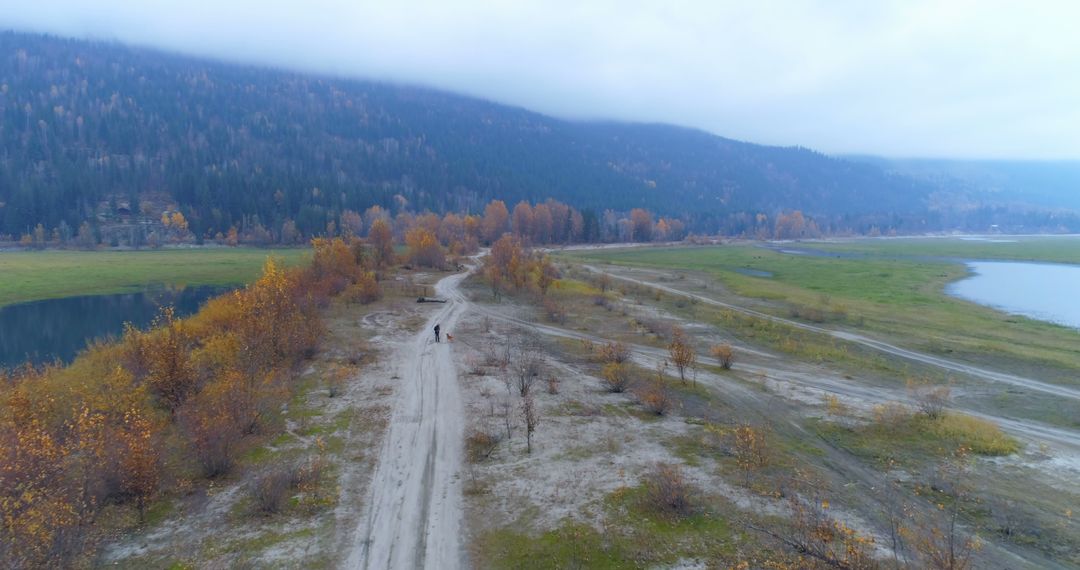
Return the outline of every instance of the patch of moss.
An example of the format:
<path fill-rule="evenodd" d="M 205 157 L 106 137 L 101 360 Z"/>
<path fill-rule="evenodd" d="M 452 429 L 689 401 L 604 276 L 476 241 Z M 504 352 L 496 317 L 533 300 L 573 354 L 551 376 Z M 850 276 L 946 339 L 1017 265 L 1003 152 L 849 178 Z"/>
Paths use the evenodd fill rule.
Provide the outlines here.
<path fill-rule="evenodd" d="M 722 500 L 713 498 L 703 499 L 699 509 L 691 516 L 675 519 L 656 514 L 643 507 L 642 487 L 617 489 L 604 500 L 605 522 L 602 532 L 588 524 L 567 520 L 558 527 L 535 535 L 504 528 L 483 533 L 473 545 L 479 566 L 496 569 L 507 568 L 574 568 L 611 569 L 672 564 L 682 560 L 728 560 L 736 554 L 736 545 L 744 546 L 754 538 L 733 530 L 725 515 L 732 507 Z"/>

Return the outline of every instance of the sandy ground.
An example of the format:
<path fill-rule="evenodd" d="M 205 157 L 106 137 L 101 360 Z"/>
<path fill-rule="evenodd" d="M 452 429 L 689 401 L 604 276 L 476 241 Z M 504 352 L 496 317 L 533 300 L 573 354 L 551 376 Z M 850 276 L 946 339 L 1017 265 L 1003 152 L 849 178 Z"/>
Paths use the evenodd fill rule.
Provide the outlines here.
<path fill-rule="evenodd" d="M 423 328 L 403 350 L 390 358 L 405 365 L 389 425 L 369 493 L 368 511 L 357 529 L 347 568 L 428 568 L 451 569 L 465 566 L 461 537 L 462 514 L 461 475 L 462 466 L 463 408 L 451 343 L 435 343 L 432 329 L 437 322 L 444 331 L 452 331 L 470 303 L 456 291 L 465 274 L 457 274 L 442 279 L 436 286 L 436 295 L 450 300 L 446 306 L 430 317 Z"/>
<path fill-rule="evenodd" d="M 689 429 L 677 411 L 660 421 L 647 422 L 611 414 L 611 403 L 620 397 L 597 392 L 597 381 L 582 370 L 554 361 L 548 363 L 563 379 L 581 379 L 583 386 L 566 381 L 559 399 L 568 398 L 582 411 L 579 417 L 549 403 L 537 443 L 541 467 L 517 453 L 497 452 L 497 457 L 473 468 L 483 499 L 470 501 L 472 531 L 511 523 L 524 529 L 551 528 L 561 516 L 596 521 L 590 513 L 597 500 L 616 486 L 634 484 L 642 469 L 656 461 L 680 462 L 666 446 L 673 438 Z M 697 381 L 719 391 L 731 405 L 778 418 L 826 415 L 826 396 L 838 396 L 855 414 L 866 415 L 875 404 L 910 399 L 903 387 L 875 385 L 820 365 L 803 362 L 737 345 L 741 359 L 735 371 L 716 375 L 703 368 L 696 373 Z M 1075 472 L 1063 477 L 1047 477 L 1049 471 L 1071 472 L 1072 460 L 1078 450 L 1075 431 L 968 412 L 996 421 L 1028 445 L 1027 451 L 1009 461 L 1035 468 L 1040 480 L 1053 487 L 1069 489 Z M 476 303 L 473 310 L 501 326 L 528 329 L 547 337 L 604 342 L 602 338 L 584 331 L 538 322 L 530 309 L 503 304 Z M 783 508 L 716 479 L 714 470 L 705 464 L 687 468 L 687 476 L 732 501 L 739 509 L 765 512 Z M 830 450 L 827 460 L 843 488 L 880 488 L 889 476 Z M 465 396 L 472 427 L 484 427 L 483 415 L 493 416 L 491 399 L 507 393 L 498 381 L 486 376 L 467 381 Z M 666 349 L 630 342 L 634 361 L 648 371 L 668 357 Z M 982 561 L 1014 559 L 1015 567 L 1031 567 L 1031 563 L 992 543 L 984 545 Z M 875 525 L 852 511 L 839 516 L 851 526 L 873 535 Z M 877 510 L 874 495 L 846 497 L 861 514 Z M 655 315 L 656 308 L 624 303 L 632 311 L 679 321 L 689 331 L 694 323 L 669 315 Z M 782 429 L 800 431 L 801 437 L 816 438 L 793 421 L 783 421 Z M 1053 450 L 1053 466 L 1041 450 L 1047 443 Z M 694 335 L 708 341 L 713 334 L 703 330 Z M 681 290 L 664 287 L 673 293 L 688 294 Z M 655 288 L 656 281 L 638 281 Z M 834 504 L 833 516 L 841 514 Z M 606 405 L 604 413 L 595 411 Z"/>

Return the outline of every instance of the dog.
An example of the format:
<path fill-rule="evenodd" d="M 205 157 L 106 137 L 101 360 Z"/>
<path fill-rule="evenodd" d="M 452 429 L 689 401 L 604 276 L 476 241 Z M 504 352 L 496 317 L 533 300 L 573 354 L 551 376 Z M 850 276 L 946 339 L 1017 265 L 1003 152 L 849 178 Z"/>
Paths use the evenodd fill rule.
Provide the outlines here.
<path fill-rule="evenodd" d="M 453 335 L 449 333 L 448 333 L 444 336 L 446 336 L 446 341 L 448 342 L 452 342 L 453 340 Z"/>

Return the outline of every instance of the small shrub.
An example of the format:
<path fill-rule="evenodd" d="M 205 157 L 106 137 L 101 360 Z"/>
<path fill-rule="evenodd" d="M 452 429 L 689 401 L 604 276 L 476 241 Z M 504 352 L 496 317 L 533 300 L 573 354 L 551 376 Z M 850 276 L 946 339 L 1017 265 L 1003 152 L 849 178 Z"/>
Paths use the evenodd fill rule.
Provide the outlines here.
<path fill-rule="evenodd" d="M 370 271 L 360 273 L 355 283 L 348 287 L 343 294 L 344 300 L 348 303 L 353 304 L 357 303 L 362 304 L 369 304 L 382 298 L 382 292 L 374 273 Z"/>
<path fill-rule="evenodd" d="M 909 420 L 911 416 L 911 411 L 903 405 L 895 402 L 889 402 L 891 403 L 875 405 L 872 410 L 874 422 L 882 427 L 889 428 L 896 427 Z"/>
<path fill-rule="evenodd" d="M 484 359 L 476 353 L 470 353 L 465 357 L 465 361 L 467 370 L 470 375 L 481 376 L 485 374 L 484 365 Z"/>
<path fill-rule="evenodd" d="M 680 468 L 675 465 L 664 463 L 658 463 L 644 478 L 644 506 L 649 510 L 660 515 L 676 518 L 684 518 L 694 513 L 698 499 L 698 493 L 686 479 Z"/>
<path fill-rule="evenodd" d="M 638 397 L 643 406 L 650 412 L 657 415 L 664 415 L 669 412 L 673 405 L 673 402 L 666 384 L 663 380 L 655 379 L 650 381 L 647 387 L 641 391 Z"/>
<path fill-rule="evenodd" d="M 920 412 L 929 418 L 934 419 L 941 417 L 951 398 L 951 389 L 947 386 L 934 386 L 923 382 L 908 380 L 908 389 Z"/>
<path fill-rule="evenodd" d="M 710 353 L 717 361 L 721 368 L 728 370 L 730 370 L 735 360 L 735 356 L 733 348 L 730 344 L 724 343 L 726 344 L 715 345 L 710 348 Z"/>
<path fill-rule="evenodd" d="M 326 446 L 324 441 L 320 436 L 315 442 L 318 451 L 301 465 L 293 470 L 292 485 L 302 493 L 305 502 L 309 504 L 317 504 L 321 499 L 322 479 L 326 466 Z"/>
<path fill-rule="evenodd" d="M 603 366 L 601 373 L 601 379 L 603 384 L 607 391 L 614 393 L 619 393 L 623 392 L 628 388 L 630 381 L 630 373 L 627 365 L 619 362 L 609 362 Z"/>
<path fill-rule="evenodd" d="M 826 407 L 828 411 L 829 415 L 836 417 L 844 416 L 847 412 L 847 407 L 840 401 L 839 397 L 834 394 L 828 394 L 825 398 Z"/>
<path fill-rule="evenodd" d="M 674 328 L 671 324 L 659 319 L 639 319 L 638 324 L 648 332 L 654 335 L 659 339 L 665 339 L 671 336 Z"/>
<path fill-rule="evenodd" d="M 546 383 L 547 389 L 548 394 L 555 395 L 559 393 L 560 380 L 554 376 L 549 376 Z"/>
<path fill-rule="evenodd" d="M 497 447 L 501 439 L 499 434 L 493 431 L 475 429 L 466 437 L 466 450 L 468 461 L 475 463 L 487 459 Z"/>
<path fill-rule="evenodd" d="M 279 513 L 283 508 L 290 491 L 294 486 L 297 469 L 293 467 L 276 467 L 267 472 L 256 480 L 251 490 L 251 496 L 255 511 L 261 514 L 268 515 Z"/>
<path fill-rule="evenodd" d="M 350 374 L 350 370 L 343 367 L 335 367 L 327 373 L 327 386 L 328 396 L 332 398 L 336 397 L 344 392 L 346 381 Z"/>
<path fill-rule="evenodd" d="M 621 364 L 629 361 L 631 357 L 631 353 L 628 347 L 624 344 L 620 342 L 610 342 L 594 349 L 597 360 L 603 363 L 614 363 Z"/>
<path fill-rule="evenodd" d="M 500 348 L 494 341 L 488 343 L 485 348 L 483 364 L 490 367 L 498 366 L 500 367 L 506 364 L 501 353 Z"/>
<path fill-rule="evenodd" d="M 769 432 L 764 429 L 755 427 L 748 424 L 744 424 L 735 428 L 731 433 L 730 447 L 738 465 L 744 472 L 746 484 L 749 486 L 753 472 L 765 469 L 771 464 L 773 455 L 772 444 Z"/>
<path fill-rule="evenodd" d="M 542 307 L 547 318 L 551 322 L 559 324 L 565 324 L 567 316 L 566 311 L 562 304 L 549 297 L 545 296 L 541 301 Z"/>

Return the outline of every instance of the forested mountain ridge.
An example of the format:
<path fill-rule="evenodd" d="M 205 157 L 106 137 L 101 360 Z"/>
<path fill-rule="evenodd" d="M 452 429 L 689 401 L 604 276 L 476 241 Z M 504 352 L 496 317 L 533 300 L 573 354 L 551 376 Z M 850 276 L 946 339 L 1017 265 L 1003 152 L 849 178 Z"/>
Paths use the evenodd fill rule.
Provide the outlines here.
<path fill-rule="evenodd" d="M 489 200 L 561 200 L 596 217 L 606 209 L 625 211 L 637 207 L 684 218 L 697 231 L 751 232 L 785 210 L 802 210 L 826 229 L 864 231 L 872 225 L 915 231 L 934 226 L 926 205 L 933 186 L 913 178 L 887 173 L 875 165 L 832 158 L 806 149 L 760 146 L 672 126 L 563 121 L 520 109 L 426 89 L 325 77 L 203 60 L 111 44 L 4 31 L 0 43 L 0 234 L 20 235 L 40 223 L 46 228 L 73 227 L 86 220 L 96 223 L 103 204 L 137 211 L 140 204 L 157 197 L 177 204 L 196 235 L 209 235 L 255 221 L 272 228 L 292 219 L 302 234 L 316 235 L 345 210 L 361 211 L 374 204 L 391 209 L 477 211 Z"/>

